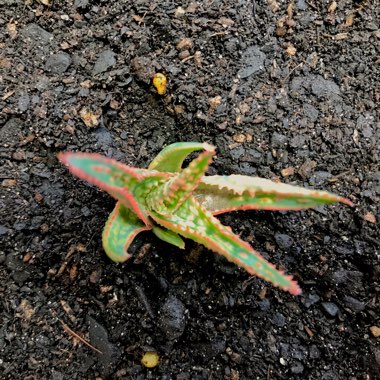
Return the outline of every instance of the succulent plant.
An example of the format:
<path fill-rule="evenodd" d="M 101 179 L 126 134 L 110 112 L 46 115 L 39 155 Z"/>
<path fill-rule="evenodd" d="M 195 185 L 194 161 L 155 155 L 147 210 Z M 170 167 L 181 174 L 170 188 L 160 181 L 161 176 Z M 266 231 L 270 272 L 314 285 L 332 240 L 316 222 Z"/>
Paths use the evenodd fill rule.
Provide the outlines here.
<path fill-rule="evenodd" d="M 215 215 L 237 210 L 299 210 L 337 202 L 341 202 L 351 205 L 349 200 L 327 192 L 308 189 L 270 181 L 266 179 L 241 175 L 219 176 L 204 176 L 215 152 L 215 148 L 207 143 L 183 142 L 170 145 L 161 151 L 146 169 L 131 167 L 98 154 L 68 152 L 59 154 L 59 160 L 68 167 L 72 174 L 104 190 L 118 201 L 107 221 L 102 236 L 103 247 L 107 255 L 115 262 L 124 262 L 130 258 L 128 248 L 137 234 L 146 230 L 152 230 L 157 237 L 182 249 L 186 247 L 183 238 L 191 239 L 222 255 L 247 271 L 297 296 L 301 291 L 296 281 L 277 269 L 237 235 L 233 233 L 230 227 L 222 225 Z M 199 150 L 203 150 L 186 168 L 182 168 L 184 161 L 189 154 Z"/>

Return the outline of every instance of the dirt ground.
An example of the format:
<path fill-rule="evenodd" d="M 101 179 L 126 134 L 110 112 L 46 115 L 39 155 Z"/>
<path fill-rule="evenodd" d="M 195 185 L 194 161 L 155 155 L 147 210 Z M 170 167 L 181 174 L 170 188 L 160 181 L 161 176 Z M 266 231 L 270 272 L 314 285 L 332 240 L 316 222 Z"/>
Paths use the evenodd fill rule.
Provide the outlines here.
<path fill-rule="evenodd" d="M 0 0 L 0 379 L 160 379 L 164 380 L 211 379 L 380 379 L 380 269 L 379 256 L 380 143 L 379 100 L 380 54 L 379 1 L 275 0 L 136 1 L 43 0 Z M 157 239 L 149 232 L 140 234 L 133 248 L 134 258 L 124 264 L 115 264 L 106 257 L 101 246 L 101 230 L 115 202 L 108 195 L 71 176 L 57 161 L 56 153 L 67 150 L 98 152 L 133 166 L 145 167 L 166 144 L 179 141 L 205 141 L 216 145 L 219 153 L 208 173 L 255 175 L 334 192 L 350 199 L 356 206 L 335 205 L 301 212 L 236 212 L 220 218 L 269 259 L 295 276 L 304 291 L 300 297 L 291 296 L 246 273 L 219 256 L 188 240 L 184 252 Z M 170 79 L 166 96 L 159 96 L 150 82 L 154 72 L 163 72 Z M 146 351 L 156 351 L 161 359 L 156 367 L 148 370 L 140 362 Z M 79 341 L 80 335 L 92 348 Z"/>

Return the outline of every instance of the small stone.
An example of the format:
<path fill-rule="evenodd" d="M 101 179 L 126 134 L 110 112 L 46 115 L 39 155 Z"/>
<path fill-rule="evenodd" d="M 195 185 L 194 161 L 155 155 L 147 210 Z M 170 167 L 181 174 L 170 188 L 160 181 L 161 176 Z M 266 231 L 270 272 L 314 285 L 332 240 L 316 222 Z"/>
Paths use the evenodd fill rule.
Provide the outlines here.
<path fill-rule="evenodd" d="M 353 271 L 341 270 L 334 272 L 331 276 L 331 283 L 335 286 L 346 287 L 352 290 L 353 289 L 358 289 L 362 287 L 363 275 L 363 273 L 358 271 Z"/>
<path fill-rule="evenodd" d="M 287 136 L 274 132 L 271 139 L 271 146 L 274 148 L 281 148 L 285 146 L 287 144 L 288 140 Z"/>
<path fill-rule="evenodd" d="M 258 74 L 260 72 L 264 70 L 264 65 L 266 57 L 265 53 L 261 51 L 259 46 L 251 46 L 244 52 L 241 61 L 242 68 L 239 70 L 238 75 L 243 79 L 247 78 L 254 74 Z"/>
<path fill-rule="evenodd" d="M 294 374 L 299 374 L 303 373 L 304 369 L 304 367 L 301 363 L 297 361 L 297 362 L 294 363 L 291 367 L 291 372 Z"/>
<path fill-rule="evenodd" d="M 349 296 L 345 296 L 344 299 L 344 301 L 347 307 L 351 309 L 352 311 L 359 312 L 364 310 L 365 308 L 365 303 L 360 301 L 353 297 Z"/>
<path fill-rule="evenodd" d="M 107 150 L 108 148 L 112 146 L 113 140 L 112 135 L 109 131 L 109 130 L 103 127 L 99 128 L 97 128 L 94 133 L 98 144 L 102 147 L 103 150 Z"/>
<path fill-rule="evenodd" d="M 257 304 L 261 311 L 265 312 L 270 310 L 271 306 L 270 302 L 268 298 L 267 298 L 263 299 L 264 300 L 258 302 Z"/>
<path fill-rule="evenodd" d="M 320 186 L 325 184 L 332 176 L 333 175 L 329 172 L 325 171 L 317 171 L 315 172 L 314 172 L 309 181 L 310 185 L 315 186 Z"/>
<path fill-rule="evenodd" d="M 240 143 L 244 143 L 246 140 L 246 135 L 242 133 L 238 133 L 238 134 L 233 135 L 232 138 L 235 142 Z"/>
<path fill-rule="evenodd" d="M 338 306 L 334 303 L 330 302 L 323 302 L 322 305 L 327 314 L 328 314 L 333 317 L 334 317 L 338 314 L 339 310 Z"/>
<path fill-rule="evenodd" d="M 75 8 L 86 8 L 88 6 L 89 2 L 89 0 L 75 0 L 74 4 Z"/>
<path fill-rule="evenodd" d="M 100 54 L 96 62 L 95 63 L 93 70 L 93 75 L 96 75 L 105 72 L 109 69 L 116 64 L 116 62 L 115 53 L 111 50 L 106 50 L 101 53 Z"/>
<path fill-rule="evenodd" d="M 305 179 L 309 177 L 313 169 L 317 166 L 317 162 L 316 161 L 308 160 L 304 162 L 298 170 L 298 174 L 299 174 Z"/>
<path fill-rule="evenodd" d="M 21 33 L 23 37 L 31 42 L 40 46 L 43 48 L 44 47 L 53 39 L 53 35 L 42 28 L 36 24 L 33 23 L 26 26 L 26 27 L 22 29 Z"/>
<path fill-rule="evenodd" d="M 186 59 L 191 56 L 190 55 L 190 54 L 189 50 L 184 50 L 180 52 L 178 56 L 180 60 Z"/>
<path fill-rule="evenodd" d="M 320 300 L 320 297 L 316 294 L 308 294 L 306 297 L 306 298 L 303 303 L 304 303 L 305 307 L 308 308 L 316 303 Z"/>
<path fill-rule="evenodd" d="M 335 82 L 324 79 L 321 75 L 316 75 L 311 82 L 311 87 L 312 93 L 318 97 L 319 98 L 327 98 L 334 97 L 336 98 L 339 94 L 340 96 L 340 89 L 339 87 Z"/>
<path fill-rule="evenodd" d="M 71 58 L 69 54 L 65 53 L 61 52 L 63 53 L 59 53 L 51 55 L 47 60 L 45 66 L 45 70 L 53 74 L 59 75 L 64 73 L 67 70 L 71 63 Z"/>
<path fill-rule="evenodd" d="M 294 241 L 289 235 L 276 233 L 275 235 L 275 239 L 278 246 L 283 249 L 288 249 L 293 245 Z"/>
<path fill-rule="evenodd" d="M 26 154 L 23 150 L 19 150 L 17 151 L 12 154 L 12 158 L 17 161 L 24 161 L 26 158 Z"/>
<path fill-rule="evenodd" d="M 147 84 L 150 84 L 155 73 L 155 69 L 151 60 L 147 57 L 142 57 L 138 56 L 138 57 L 133 58 L 131 62 L 131 68 L 134 73 L 137 77 L 140 80 Z"/>
<path fill-rule="evenodd" d="M 0 225 L 0 236 L 2 236 L 7 235 L 10 230 L 11 229 L 9 229 L 3 225 Z"/>
<path fill-rule="evenodd" d="M 90 343 L 98 349 L 102 353 L 97 353 L 99 361 L 102 365 L 101 372 L 103 376 L 107 377 L 114 371 L 121 356 L 121 352 L 119 348 L 110 342 L 109 342 L 107 330 L 99 323 L 94 319 L 91 316 L 87 315 L 88 329 L 89 331 Z"/>
<path fill-rule="evenodd" d="M 313 106 L 313 105 L 306 103 L 303 106 L 304 115 L 308 118 L 313 122 L 317 121 L 319 117 L 319 113 L 318 109 Z"/>
<path fill-rule="evenodd" d="M 319 359 L 321 355 L 321 353 L 319 349 L 316 345 L 311 345 L 309 349 L 309 355 L 310 359 Z"/>
<path fill-rule="evenodd" d="M 173 296 L 169 296 L 160 311 L 160 315 L 161 313 L 159 324 L 161 329 L 169 340 L 175 340 L 179 338 L 183 333 L 185 328 L 186 323 L 185 314 L 185 308 L 182 302 L 177 298 Z"/>
<path fill-rule="evenodd" d="M 7 188 L 14 187 L 17 183 L 18 182 L 14 179 L 4 179 L 1 184 L 3 188 L 4 187 Z"/>
<path fill-rule="evenodd" d="M 305 0 L 297 0 L 296 7 L 297 10 L 299 10 L 303 11 L 307 9 L 308 7 L 308 6 Z"/>
<path fill-rule="evenodd" d="M 101 114 L 101 110 L 94 112 L 86 108 L 82 108 L 79 112 L 79 114 L 81 118 L 87 127 L 91 128 L 99 126 Z"/>
<path fill-rule="evenodd" d="M 286 54 L 289 56 L 295 56 L 297 51 L 295 47 L 291 44 L 287 46 L 286 50 Z"/>
<path fill-rule="evenodd" d="M 286 323 L 286 319 L 284 315 L 280 313 L 276 312 L 273 317 L 273 322 L 276 326 L 281 327 L 285 326 Z"/>
<path fill-rule="evenodd" d="M 28 94 L 23 94 L 19 97 L 18 102 L 18 109 L 21 113 L 24 112 L 28 109 L 30 102 L 30 98 Z"/>

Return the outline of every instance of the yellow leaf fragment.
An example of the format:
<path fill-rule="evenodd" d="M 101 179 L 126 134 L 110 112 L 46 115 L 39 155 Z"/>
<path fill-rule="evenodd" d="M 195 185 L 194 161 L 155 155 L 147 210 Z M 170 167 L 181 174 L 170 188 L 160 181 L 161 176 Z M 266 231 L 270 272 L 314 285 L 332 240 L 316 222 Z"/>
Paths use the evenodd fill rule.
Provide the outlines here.
<path fill-rule="evenodd" d="M 156 352 L 152 351 L 151 351 L 144 353 L 144 354 L 141 360 L 142 365 L 148 368 L 153 368 L 157 366 L 159 361 L 159 356 Z"/>
<path fill-rule="evenodd" d="M 167 85 L 167 79 L 165 75 L 161 73 L 156 73 L 153 78 L 153 84 L 157 91 L 159 95 L 163 95 L 166 93 Z"/>

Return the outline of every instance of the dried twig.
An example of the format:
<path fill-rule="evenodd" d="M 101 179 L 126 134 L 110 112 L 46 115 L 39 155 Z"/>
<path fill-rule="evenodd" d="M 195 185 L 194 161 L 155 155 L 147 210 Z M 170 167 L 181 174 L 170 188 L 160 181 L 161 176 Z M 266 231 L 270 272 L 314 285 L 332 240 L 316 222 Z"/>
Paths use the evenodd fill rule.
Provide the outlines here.
<path fill-rule="evenodd" d="M 75 332 L 61 320 L 60 321 L 65 331 L 66 332 L 86 345 L 95 351 L 100 354 L 103 354 L 103 352 L 99 350 L 88 342 L 83 338 Z"/>

